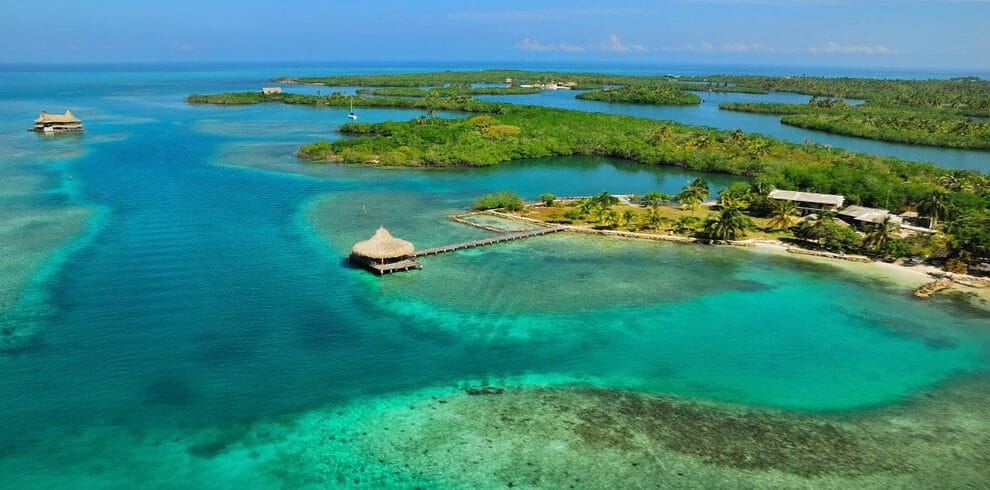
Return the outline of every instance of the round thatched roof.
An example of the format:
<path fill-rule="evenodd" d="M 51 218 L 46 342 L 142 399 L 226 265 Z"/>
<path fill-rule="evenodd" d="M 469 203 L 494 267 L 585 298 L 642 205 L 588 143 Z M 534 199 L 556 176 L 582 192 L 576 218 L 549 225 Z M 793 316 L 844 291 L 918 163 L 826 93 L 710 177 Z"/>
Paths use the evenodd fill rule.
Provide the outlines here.
<path fill-rule="evenodd" d="M 411 242 L 395 238 L 383 227 L 380 227 L 370 239 L 356 243 L 352 249 L 350 254 L 375 259 L 388 259 L 408 256 L 414 253 L 415 248 Z"/>

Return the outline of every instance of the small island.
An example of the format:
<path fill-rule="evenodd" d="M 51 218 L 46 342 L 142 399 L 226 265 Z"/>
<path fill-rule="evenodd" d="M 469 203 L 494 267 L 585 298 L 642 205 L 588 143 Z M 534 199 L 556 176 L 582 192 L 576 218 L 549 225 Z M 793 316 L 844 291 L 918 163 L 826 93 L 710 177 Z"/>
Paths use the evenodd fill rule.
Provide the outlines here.
<path fill-rule="evenodd" d="M 781 123 L 788 125 L 832 133 L 878 140 L 930 146 L 976 149 L 990 149 L 990 123 L 968 117 L 953 109 L 897 106 L 889 107 L 866 104 L 854 106 L 848 104 L 842 99 L 812 97 L 807 104 L 757 103 L 727 103 L 718 105 L 720 109 L 743 112 L 782 115 Z"/>
<path fill-rule="evenodd" d="M 606 102 L 663 105 L 687 105 L 700 104 L 702 100 L 698 95 L 687 92 L 675 85 L 669 84 L 659 84 L 655 85 L 631 86 L 612 88 L 606 88 L 601 90 L 581 93 L 575 96 L 579 99 L 602 101 Z"/>

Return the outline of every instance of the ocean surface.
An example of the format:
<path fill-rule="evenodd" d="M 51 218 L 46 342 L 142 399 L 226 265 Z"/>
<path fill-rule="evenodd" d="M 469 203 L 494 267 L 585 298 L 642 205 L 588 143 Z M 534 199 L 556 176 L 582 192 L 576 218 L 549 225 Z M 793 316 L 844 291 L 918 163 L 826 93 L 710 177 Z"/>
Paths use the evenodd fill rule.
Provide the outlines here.
<path fill-rule="evenodd" d="M 409 461 L 378 461 L 383 479 L 338 479 L 373 459 L 366 446 L 328 447 L 312 465 L 339 468 L 336 481 L 307 480 L 312 468 L 288 474 L 275 462 L 292 455 L 285 442 L 307 440 L 338 411 L 377 428 L 381 412 L 486 384 L 519 388 L 590 387 L 803 414 L 867 414 L 964 380 L 985 380 L 990 363 L 990 312 L 980 301 L 954 294 L 926 303 L 910 298 L 911 285 L 893 277 L 858 273 L 846 267 L 745 250 L 630 241 L 560 234 L 425 259 L 423 271 L 378 278 L 346 265 L 349 247 L 382 225 L 421 248 L 488 236 L 488 232 L 447 220 L 482 193 L 509 189 L 523 195 L 674 192 L 698 176 L 720 189 L 734 178 L 597 158 L 561 158 L 515 162 L 482 169 L 384 169 L 303 163 L 293 156 L 299 145 L 335 135 L 347 111 L 278 105 L 235 107 L 193 106 L 182 101 L 187 94 L 256 90 L 278 76 L 471 68 L 450 66 L 281 65 L 168 65 L 0 66 L 0 373 L 0 488 L 108 488 L 398 486 L 487 486 L 486 480 L 452 482 L 409 471 Z M 739 100 L 802 101 L 795 95 L 704 94 L 705 104 L 690 108 L 651 108 L 581 101 L 564 91 L 504 100 L 642 116 L 748 131 L 988 172 L 990 153 L 908 146 L 833 136 L 783 126 L 764 116 L 717 111 L 718 102 Z M 24 131 L 40 111 L 73 111 L 87 126 L 84 134 L 46 136 Z M 547 67 L 553 69 L 682 74 L 749 72 L 753 67 Z M 362 122 L 419 117 L 419 111 L 361 110 Z M 944 77 L 953 73 L 863 73 L 874 76 Z M 966 412 L 976 424 L 987 424 L 987 414 Z"/>

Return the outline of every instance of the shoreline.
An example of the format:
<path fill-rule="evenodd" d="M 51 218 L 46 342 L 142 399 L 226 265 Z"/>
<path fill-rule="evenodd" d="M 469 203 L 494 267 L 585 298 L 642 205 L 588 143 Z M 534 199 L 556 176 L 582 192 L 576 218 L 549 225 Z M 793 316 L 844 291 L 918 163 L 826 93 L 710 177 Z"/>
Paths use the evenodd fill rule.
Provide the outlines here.
<path fill-rule="evenodd" d="M 638 239 L 715 246 L 729 246 L 747 248 L 758 251 L 807 260 L 817 261 L 841 268 L 852 274 L 862 274 L 868 270 L 870 275 L 882 277 L 915 289 L 936 281 L 948 279 L 952 284 L 941 292 L 952 290 L 974 293 L 982 299 L 990 303 L 990 279 L 973 276 L 950 273 L 930 265 L 920 265 L 909 267 L 898 264 L 874 260 L 866 256 L 839 254 L 798 248 L 776 240 L 764 240 L 758 239 L 727 241 L 722 241 L 672 235 L 665 235 L 615 230 L 601 230 L 573 225 L 560 225 L 568 232 L 588 234 L 629 239 Z M 521 221 L 542 226 L 548 226 L 546 222 L 517 215 L 490 210 L 481 212 L 506 219 Z"/>

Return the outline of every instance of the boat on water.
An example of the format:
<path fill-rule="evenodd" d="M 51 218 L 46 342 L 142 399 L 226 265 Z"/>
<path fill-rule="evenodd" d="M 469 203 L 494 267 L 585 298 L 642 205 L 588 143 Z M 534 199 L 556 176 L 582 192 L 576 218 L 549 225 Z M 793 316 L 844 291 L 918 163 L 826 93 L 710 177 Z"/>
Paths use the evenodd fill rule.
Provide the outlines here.
<path fill-rule="evenodd" d="M 353 104 L 352 100 L 350 106 L 350 111 L 347 117 L 352 120 L 356 120 L 358 119 L 358 115 L 354 112 Z"/>

